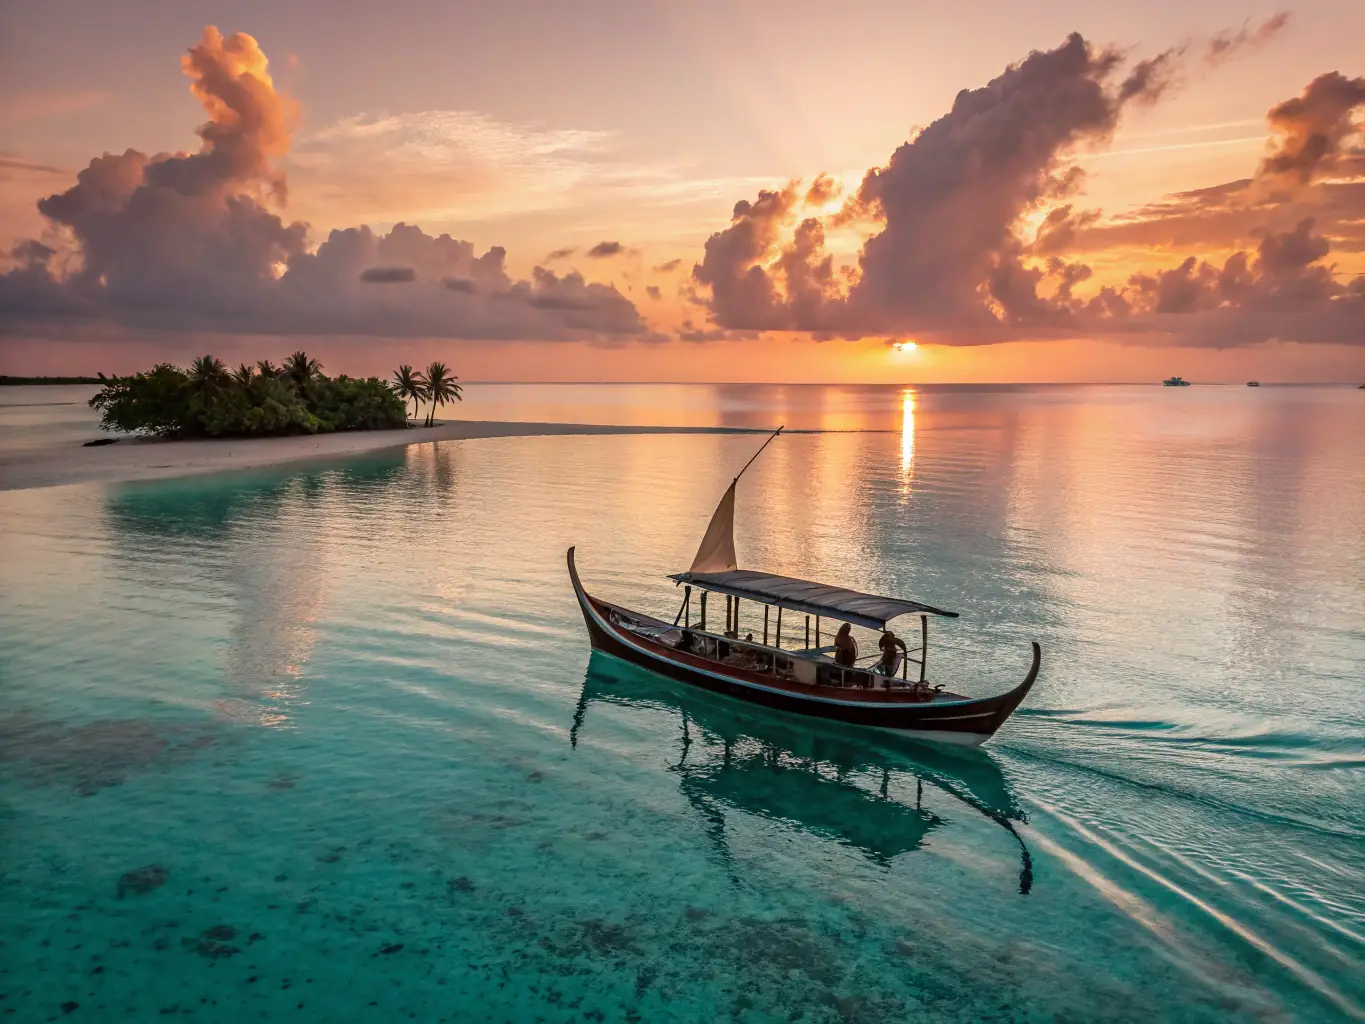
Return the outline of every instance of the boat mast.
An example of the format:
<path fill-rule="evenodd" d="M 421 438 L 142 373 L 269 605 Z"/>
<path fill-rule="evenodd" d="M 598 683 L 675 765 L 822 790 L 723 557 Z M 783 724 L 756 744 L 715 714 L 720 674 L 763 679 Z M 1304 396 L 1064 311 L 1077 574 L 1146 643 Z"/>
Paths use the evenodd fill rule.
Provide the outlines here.
<path fill-rule="evenodd" d="M 731 571 L 737 568 L 737 559 L 734 542 L 734 505 L 738 481 L 763 451 L 786 427 L 780 426 L 763 443 L 739 471 L 723 494 L 713 513 L 689 571 L 694 574 Z M 732 624 L 731 616 L 732 608 L 727 598 L 726 626 L 728 630 Z"/>

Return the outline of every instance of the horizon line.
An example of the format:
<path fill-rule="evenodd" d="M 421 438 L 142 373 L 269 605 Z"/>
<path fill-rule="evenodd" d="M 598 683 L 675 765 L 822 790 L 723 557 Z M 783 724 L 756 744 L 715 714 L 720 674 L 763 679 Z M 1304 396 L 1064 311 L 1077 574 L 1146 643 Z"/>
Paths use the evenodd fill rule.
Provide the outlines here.
<path fill-rule="evenodd" d="M 485 385 L 624 386 L 770 386 L 793 387 L 954 387 L 987 386 L 1029 387 L 1162 386 L 1162 380 L 1023 381 L 910 381 L 894 382 L 872 381 L 817 382 L 807 381 L 687 380 L 539 380 L 463 379 L 461 386 Z M 1257 386 L 1296 386 L 1319 387 L 1342 386 L 1359 387 L 1354 379 L 1308 381 L 1256 381 Z M 24 374 L 0 373 L 0 379 L 42 380 L 81 377 L 95 379 L 96 374 L 78 373 Z M 1247 386 L 1253 382 L 1237 380 L 1189 380 L 1190 384 L 1205 386 Z"/>

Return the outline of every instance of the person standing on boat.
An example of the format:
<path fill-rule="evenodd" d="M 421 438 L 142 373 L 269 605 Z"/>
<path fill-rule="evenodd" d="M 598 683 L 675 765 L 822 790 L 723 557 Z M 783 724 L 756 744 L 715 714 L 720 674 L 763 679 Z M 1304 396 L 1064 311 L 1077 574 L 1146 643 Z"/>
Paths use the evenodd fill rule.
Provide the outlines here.
<path fill-rule="evenodd" d="M 874 670 L 888 676 L 895 676 L 899 670 L 902 660 L 908 653 L 905 643 L 890 630 L 886 628 L 879 640 L 879 647 L 883 655 Z"/>
<path fill-rule="evenodd" d="M 836 665 L 846 668 L 854 667 L 857 659 L 858 650 L 856 641 L 851 632 L 851 626 L 847 623 L 843 623 L 837 633 L 834 639 L 834 658 Z"/>

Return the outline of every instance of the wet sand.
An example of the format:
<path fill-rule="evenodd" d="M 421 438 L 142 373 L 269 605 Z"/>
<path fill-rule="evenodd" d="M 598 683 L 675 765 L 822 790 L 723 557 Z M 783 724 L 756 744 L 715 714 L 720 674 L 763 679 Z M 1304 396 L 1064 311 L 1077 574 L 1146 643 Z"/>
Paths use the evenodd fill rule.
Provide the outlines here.
<path fill-rule="evenodd" d="M 274 438 L 164 441 L 149 439 L 131 439 L 93 448 L 69 443 L 25 450 L 0 458 L 0 490 L 16 490 L 95 482 L 108 483 L 157 479 L 337 458 L 385 449 L 450 440 L 499 437 L 572 434 L 715 433 L 735 432 L 734 428 L 622 426 L 482 421 L 453 421 L 426 428 L 354 432 Z"/>

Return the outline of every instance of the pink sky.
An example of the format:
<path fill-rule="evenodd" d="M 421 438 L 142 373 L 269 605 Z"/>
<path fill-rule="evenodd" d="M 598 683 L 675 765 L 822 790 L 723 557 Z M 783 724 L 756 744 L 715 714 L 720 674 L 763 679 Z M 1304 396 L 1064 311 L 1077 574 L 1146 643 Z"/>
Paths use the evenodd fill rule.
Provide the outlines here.
<path fill-rule="evenodd" d="M 0 14 L 0 248 L 0 373 L 117 372 L 212 351 L 230 362 L 318 350 L 333 372 L 386 373 L 396 364 L 441 356 L 467 379 L 888 381 L 1205 379 L 1365 380 L 1365 25 L 1360 5 L 1318 3 L 1285 13 L 1274 6 L 1156 2 L 1134 12 L 967 2 L 932 14 L 893 4 L 690 4 L 510 4 L 470 12 L 419 3 L 401 18 L 313 5 L 234 4 L 229 25 L 214 4 L 135 4 L 104 12 L 60 0 Z"/>

